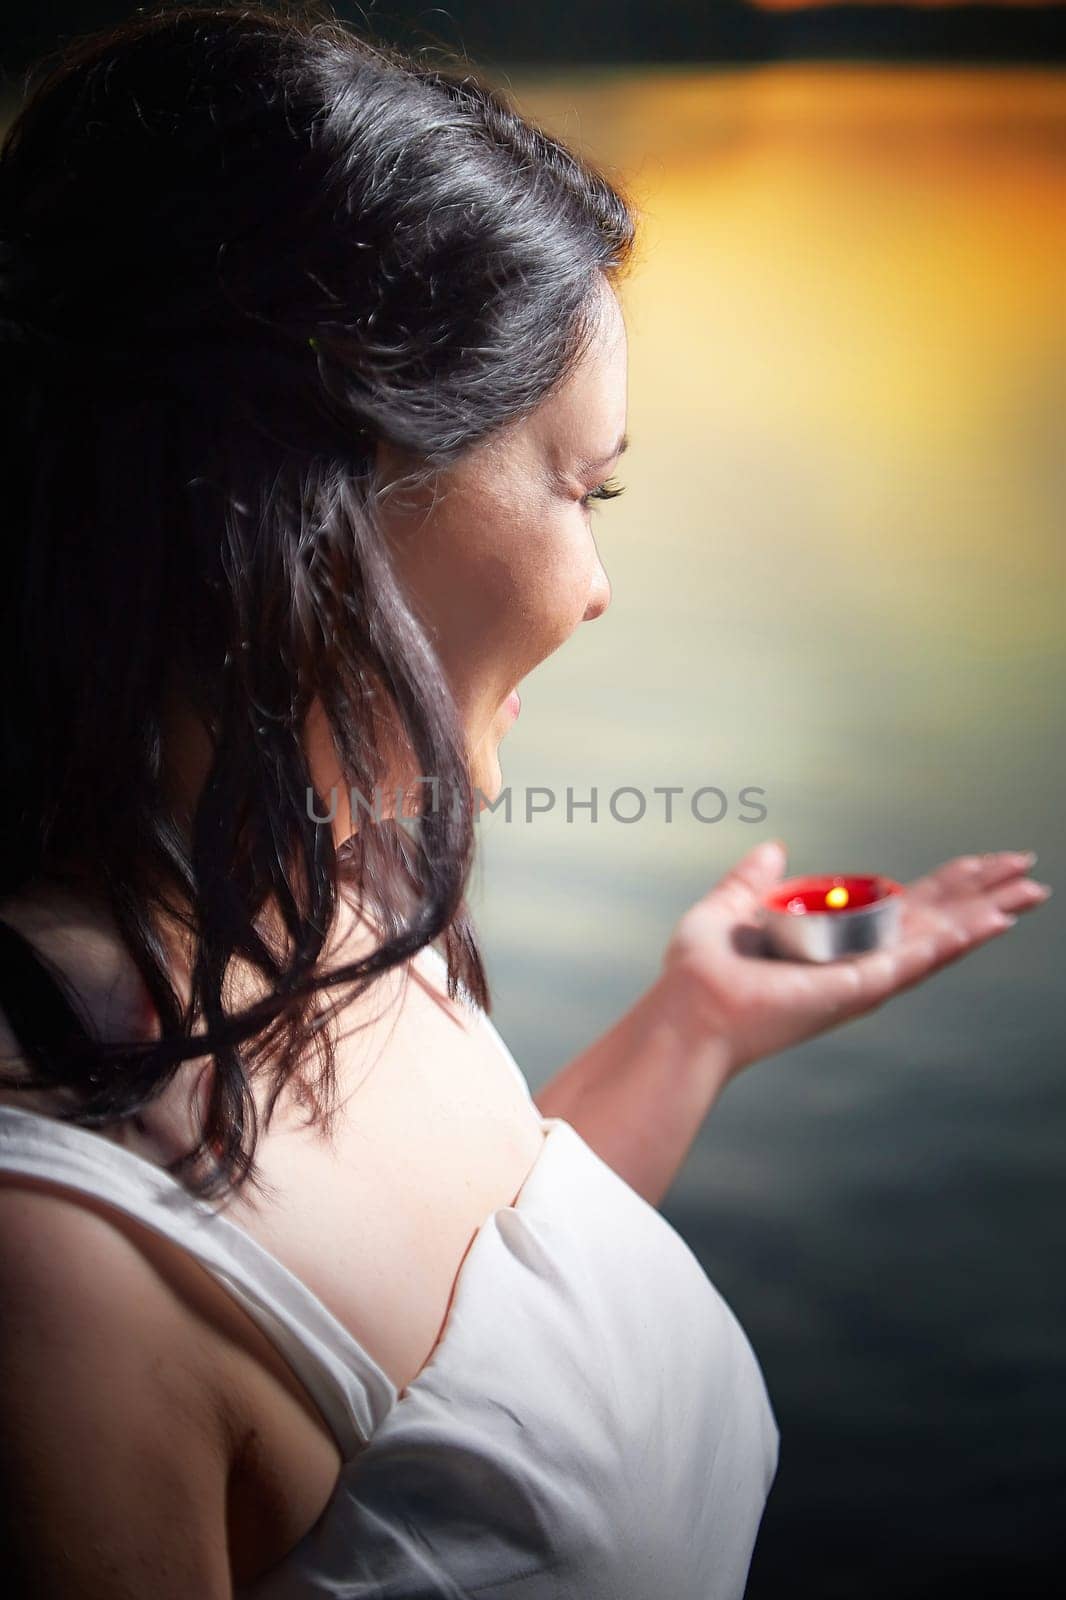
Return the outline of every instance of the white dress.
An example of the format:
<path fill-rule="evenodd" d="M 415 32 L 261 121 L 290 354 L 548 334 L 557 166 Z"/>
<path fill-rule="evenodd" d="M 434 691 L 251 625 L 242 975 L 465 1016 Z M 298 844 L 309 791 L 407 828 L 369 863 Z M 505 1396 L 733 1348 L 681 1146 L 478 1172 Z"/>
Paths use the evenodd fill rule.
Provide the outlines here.
<path fill-rule="evenodd" d="M 237 1592 L 247 1600 L 463 1600 L 475 1596 L 520 1600 L 740 1600 L 778 1456 L 779 1435 L 759 1364 L 739 1323 L 679 1234 L 559 1117 L 540 1118 L 547 1136 L 515 1202 L 484 1219 L 464 1259 L 441 1339 L 428 1363 L 403 1394 L 314 1294 L 246 1231 L 190 1194 L 162 1168 L 94 1133 L 36 1113 L 0 1105 L 0 1169 L 30 1174 L 108 1202 L 187 1250 L 232 1294 L 284 1356 L 330 1423 L 344 1460 L 333 1494 L 316 1524 L 272 1571 Z M 489 1018 L 480 1014 L 512 1071 L 529 1086 Z"/>

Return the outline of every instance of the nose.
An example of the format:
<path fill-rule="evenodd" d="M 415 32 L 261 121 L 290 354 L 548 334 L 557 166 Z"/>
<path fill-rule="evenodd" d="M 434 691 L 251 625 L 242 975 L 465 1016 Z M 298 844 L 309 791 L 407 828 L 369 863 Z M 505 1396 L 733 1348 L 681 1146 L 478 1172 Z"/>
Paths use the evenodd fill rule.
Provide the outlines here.
<path fill-rule="evenodd" d="M 588 604 L 582 620 L 591 621 L 601 616 L 608 608 L 611 602 L 612 592 L 609 579 L 601 561 L 598 561 L 591 588 Z"/>

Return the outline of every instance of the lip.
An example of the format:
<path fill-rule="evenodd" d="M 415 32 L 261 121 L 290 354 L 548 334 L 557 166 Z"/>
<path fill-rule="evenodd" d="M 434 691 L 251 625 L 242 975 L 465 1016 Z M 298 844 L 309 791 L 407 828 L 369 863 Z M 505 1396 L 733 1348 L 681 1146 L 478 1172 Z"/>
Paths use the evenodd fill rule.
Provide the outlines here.
<path fill-rule="evenodd" d="M 521 701 L 517 690 L 513 690 L 506 699 L 504 704 L 514 717 L 517 717 L 521 708 Z"/>

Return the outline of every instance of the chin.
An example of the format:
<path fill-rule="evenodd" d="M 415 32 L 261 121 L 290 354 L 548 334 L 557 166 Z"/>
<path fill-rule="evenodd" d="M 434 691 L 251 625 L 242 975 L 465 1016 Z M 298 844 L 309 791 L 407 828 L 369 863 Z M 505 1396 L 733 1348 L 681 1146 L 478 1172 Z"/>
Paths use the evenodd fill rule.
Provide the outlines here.
<path fill-rule="evenodd" d="M 496 802 L 503 788 L 503 777 L 500 765 L 497 742 L 493 741 L 490 748 L 487 738 L 480 747 L 471 769 L 471 784 L 475 795 L 478 813 L 485 808 L 485 802 Z M 484 801 L 479 797 L 484 795 Z"/>

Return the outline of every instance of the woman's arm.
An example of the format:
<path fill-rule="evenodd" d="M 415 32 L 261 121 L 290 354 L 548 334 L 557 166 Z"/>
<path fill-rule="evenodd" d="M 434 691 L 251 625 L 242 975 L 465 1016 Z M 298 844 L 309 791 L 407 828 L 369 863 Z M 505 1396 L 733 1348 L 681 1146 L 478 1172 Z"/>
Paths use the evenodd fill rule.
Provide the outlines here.
<path fill-rule="evenodd" d="M 230 1466 L 227 1436 L 190 1339 L 192 1318 L 134 1245 L 106 1219 L 50 1190 L 0 1183 L 0 1445 L 3 1455 L 4 1505 L 3 1566 L 6 1593 L 36 1600 L 190 1600 L 232 1600 L 226 1539 L 226 1500 Z"/>
<path fill-rule="evenodd" d="M 762 952 L 759 901 L 782 876 L 786 854 L 779 840 L 755 846 L 681 919 L 665 952 L 661 977 L 609 1031 L 567 1065 L 534 1096 L 540 1112 L 569 1120 L 590 1146 L 649 1202 L 657 1205 L 674 1180 L 708 1112 L 730 1078 L 743 1067 L 868 1012 L 1007 930 L 1019 914 L 1042 904 L 1051 889 L 1024 876 L 1034 859 L 1029 853 L 1003 852 L 957 857 L 907 886 L 903 899 L 900 938 L 894 947 L 823 965 L 769 958 Z"/>
<path fill-rule="evenodd" d="M 657 1206 L 673 1182 L 703 1122 L 729 1077 L 729 1052 L 725 1041 L 703 1029 L 681 973 L 666 973 L 601 1037 L 559 1071 L 533 1098 L 542 1115 L 560 1117 L 572 1124 L 589 1146 L 650 1203 Z"/>

